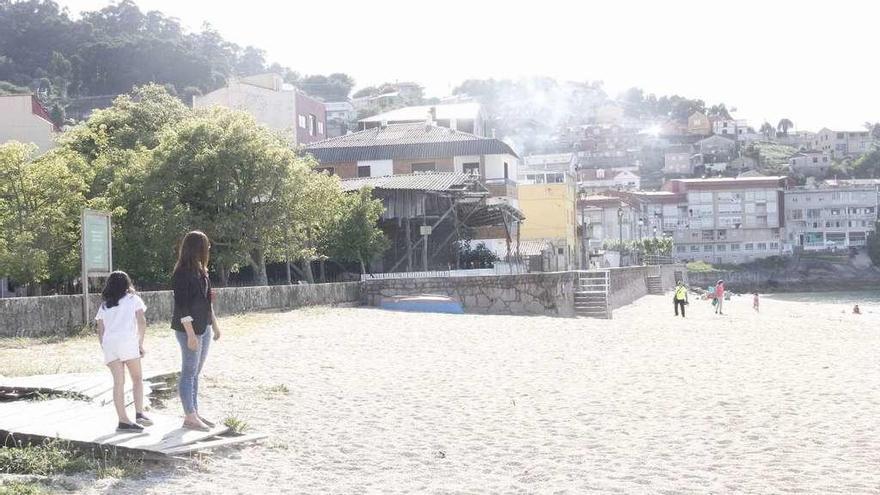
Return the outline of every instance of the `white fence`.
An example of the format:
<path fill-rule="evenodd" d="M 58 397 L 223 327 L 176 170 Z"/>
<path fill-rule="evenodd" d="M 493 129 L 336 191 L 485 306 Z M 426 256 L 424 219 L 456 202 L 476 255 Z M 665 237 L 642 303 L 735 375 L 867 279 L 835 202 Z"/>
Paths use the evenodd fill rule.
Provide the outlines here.
<path fill-rule="evenodd" d="M 449 277 L 486 276 L 523 274 L 528 272 L 527 268 L 523 265 L 513 264 L 497 264 L 494 268 L 484 269 L 469 269 L 438 271 L 404 272 L 362 274 L 361 280 L 364 281 L 370 280 L 420 278 Z"/>

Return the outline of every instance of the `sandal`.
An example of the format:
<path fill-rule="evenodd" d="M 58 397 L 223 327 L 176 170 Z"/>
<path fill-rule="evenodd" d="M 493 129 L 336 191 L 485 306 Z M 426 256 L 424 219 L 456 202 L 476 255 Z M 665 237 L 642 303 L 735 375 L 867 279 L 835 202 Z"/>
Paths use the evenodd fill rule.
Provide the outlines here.
<path fill-rule="evenodd" d="M 189 430 L 206 432 L 210 431 L 210 427 L 209 427 L 205 425 L 195 425 L 185 422 L 184 422 L 182 426 L 183 429 Z"/>
<path fill-rule="evenodd" d="M 211 428 L 215 427 L 216 425 L 215 423 L 204 418 L 200 416 L 199 417 L 200 421 L 206 425 Z"/>

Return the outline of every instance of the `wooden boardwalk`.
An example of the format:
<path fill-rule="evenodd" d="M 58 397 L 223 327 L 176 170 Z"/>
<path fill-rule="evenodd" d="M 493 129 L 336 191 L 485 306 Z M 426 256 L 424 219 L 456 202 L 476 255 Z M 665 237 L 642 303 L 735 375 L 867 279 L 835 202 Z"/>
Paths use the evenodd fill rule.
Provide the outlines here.
<path fill-rule="evenodd" d="M 30 442 L 56 438 L 86 447 L 113 448 L 153 458 L 173 456 L 216 447 L 262 439 L 265 435 L 231 435 L 228 428 L 220 425 L 207 432 L 183 429 L 180 415 L 170 416 L 151 412 L 150 416 L 155 424 L 138 433 L 116 433 L 117 418 L 112 403 L 112 380 L 108 373 L 82 373 L 83 374 L 47 375 L 0 379 L 0 445 L 10 440 Z M 145 380 L 145 395 L 151 391 L 151 380 L 155 380 L 157 389 L 169 374 L 154 374 Z M 44 400 L 24 400 L 36 393 L 61 396 Z M 131 403 L 131 384 L 126 389 L 127 403 Z"/>

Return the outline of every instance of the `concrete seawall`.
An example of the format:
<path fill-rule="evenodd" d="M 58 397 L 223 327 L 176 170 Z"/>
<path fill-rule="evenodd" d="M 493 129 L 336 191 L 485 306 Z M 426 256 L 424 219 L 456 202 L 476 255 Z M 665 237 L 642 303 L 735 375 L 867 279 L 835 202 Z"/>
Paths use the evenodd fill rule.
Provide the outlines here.
<path fill-rule="evenodd" d="M 519 275 L 504 275 L 465 277 L 443 277 L 412 279 L 394 279 L 372 280 L 365 282 L 362 294 L 362 301 L 365 305 L 378 306 L 383 299 L 396 296 L 428 294 L 445 295 L 461 302 L 466 313 L 487 314 L 532 315 L 574 317 L 574 291 L 575 272 L 554 272 L 552 273 L 535 273 Z"/>
<path fill-rule="evenodd" d="M 461 302 L 467 313 L 575 317 L 574 294 L 577 272 L 554 272 L 511 275 L 370 280 L 363 282 L 216 289 L 215 310 L 220 316 L 254 311 L 291 309 L 313 305 L 330 305 L 348 303 L 360 303 L 377 307 L 383 298 L 405 295 L 436 294 L 449 296 Z M 51 296 L 43 297 L 0 299 L 0 337 L 37 337 L 55 335 L 68 335 L 82 327 L 82 296 Z M 676 273 L 686 279 L 687 271 L 681 265 L 662 265 L 610 269 L 609 304 L 612 310 L 631 303 L 648 293 L 647 276 L 660 276 L 663 289 L 669 290 L 675 284 Z M 139 292 L 148 307 L 147 318 L 150 324 L 170 321 L 173 307 L 172 291 Z M 100 301 L 98 293 L 90 296 L 91 315 L 95 314 Z"/>
<path fill-rule="evenodd" d="M 347 303 L 356 303 L 360 301 L 360 282 L 349 283 L 275 286 L 215 289 L 215 312 L 219 315 L 225 315 L 272 309 L 291 309 L 313 305 L 329 305 Z M 50 296 L 42 297 L 0 299 L 0 337 L 37 337 L 55 335 L 66 335 L 82 327 L 82 296 Z M 170 322 L 173 306 L 173 296 L 171 291 L 152 291 L 138 293 L 148 307 L 146 314 L 148 323 Z M 99 294 L 90 294 L 91 316 L 95 314 L 101 301 Z"/>

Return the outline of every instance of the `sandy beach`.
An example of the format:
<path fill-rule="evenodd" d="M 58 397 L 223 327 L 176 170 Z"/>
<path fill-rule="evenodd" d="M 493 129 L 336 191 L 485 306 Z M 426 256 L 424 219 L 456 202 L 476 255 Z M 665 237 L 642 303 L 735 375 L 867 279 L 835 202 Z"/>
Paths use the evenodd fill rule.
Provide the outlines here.
<path fill-rule="evenodd" d="M 217 419 L 232 415 L 248 422 L 251 430 L 272 435 L 261 444 L 223 450 L 176 467 L 151 469 L 143 479 L 82 480 L 80 492 L 121 494 L 428 493 L 880 493 L 880 366 L 875 352 L 880 342 L 880 306 L 862 305 L 863 316 L 850 315 L 845 306 L 763 299 L 760 315 L 753 312 L 748 295 L 726 302 L 726 316 L 715 317 L 708 302 L 692 301 L 687 319 L 673 318 L 671 296 L 649 296 L 615 312 L 613 320 L 391 313 L 367 308 L 320 308 L 223 318 L 224 338 L 213 347 L 206 368 L 201 402 L 204 416 Z M 76 339 L 57 343 L 14 341 L 0 343 L 0 375 L 50 369 L 61 372 L 102 368 L 96 341 Z M 179 351 L 169 329 L 151 327 L 146 368 L 159 369 L 176 366 Z M 173 398 L 165 406 L 175 412 L 180 404 Z"/>

